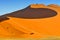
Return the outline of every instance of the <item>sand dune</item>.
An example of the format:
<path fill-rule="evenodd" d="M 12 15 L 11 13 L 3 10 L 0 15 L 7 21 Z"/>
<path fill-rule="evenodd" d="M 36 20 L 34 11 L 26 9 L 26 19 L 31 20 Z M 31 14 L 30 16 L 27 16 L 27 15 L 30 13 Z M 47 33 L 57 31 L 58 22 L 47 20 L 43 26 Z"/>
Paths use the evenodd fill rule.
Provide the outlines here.
<path fill-rule="evenodd" d="M 7 14 L 0 16 L 0 37 L 2 37 L 6 38 L 4 37 L 9 38 L 41 38 L 49 37 L 53 36 L 51 37 L 56 36 L 56 37 L 60 36 L 60 6 L 58 5 L 52 4 L 45 6 L 47 5 L 41 4 L 32 4 L 30 5 L 24 9 L 20 10 Z"/>

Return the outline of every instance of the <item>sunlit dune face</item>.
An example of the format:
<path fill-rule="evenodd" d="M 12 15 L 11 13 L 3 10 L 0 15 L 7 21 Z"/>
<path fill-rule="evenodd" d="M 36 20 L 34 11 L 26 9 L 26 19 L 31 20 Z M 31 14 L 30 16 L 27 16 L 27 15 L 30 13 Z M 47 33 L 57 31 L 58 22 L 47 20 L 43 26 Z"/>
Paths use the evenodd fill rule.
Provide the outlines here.
<path fill-rule="evenodd" d="M 31 3 L 30 8 L 36 8 L 45 7 L 45 5 L 43 4 L 32 4 Z"/>

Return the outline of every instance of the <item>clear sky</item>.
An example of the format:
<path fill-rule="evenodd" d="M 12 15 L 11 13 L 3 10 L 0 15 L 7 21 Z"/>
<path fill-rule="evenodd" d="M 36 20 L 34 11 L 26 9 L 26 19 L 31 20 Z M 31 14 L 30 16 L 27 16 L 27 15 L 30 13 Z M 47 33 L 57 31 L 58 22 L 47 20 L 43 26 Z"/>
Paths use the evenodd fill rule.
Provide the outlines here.
<path fill-rule="evenodd" d="M 0 15 L 1 15 L 12 12 L 18 10 L 20 10 L 26 7 L 31 4 L 46 4 L 44 5 L 52 4 L 56 4 L 60 5 L 60 0 L 0 0 Z"/>

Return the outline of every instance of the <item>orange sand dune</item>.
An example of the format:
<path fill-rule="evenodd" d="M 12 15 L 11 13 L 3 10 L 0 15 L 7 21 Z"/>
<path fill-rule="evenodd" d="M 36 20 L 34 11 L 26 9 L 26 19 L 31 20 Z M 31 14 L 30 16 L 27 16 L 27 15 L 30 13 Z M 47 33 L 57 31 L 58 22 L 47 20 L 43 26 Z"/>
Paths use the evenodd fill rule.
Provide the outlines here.
<path fill-rule="evenodd" d="M 30 5 L 30 8 L 32 8 L 32 9 L 29 9 L 29 7 L 26 8 L 27 9 L 19 10 L 20 11 L 13 12 L 9 14 L 3 15 L 1 17 L 3 17 L 3 18 L 0 18 L 1 21 L 0 21 L 0 37 L 6 37 L 6 38 L 45 38 L 45 37 L 51 37 L 51 36 L 60 36 L 60 7 L 59 6 L 55 6 L 55 5 L 48 5 L 48 6 L 42 5 L 42 4 L 32 4 L 32 5 Z M 41 9 L 42 11 L 39 11 L 40 10 L 40 8 L 43 8 L 45 10 L 44 8 L 51 9 L 51 10 L 54 10 L 57 14 L 55 15 L 50 17 L 49 15 L 51 15 L 51 13 L 49 11 L 47 11 L 48 12 L 47 14 L 45 13 L 46 12 Z M 8 20 L 5 20 L 4 17 L 10 18 Z M 40 12 L 44 14 L 38 14 Z M 38 13 L 35 15 L 34 13 Z M 32 10 L 31 12 L 29 11 Z M 22 12 L 23 14 L 21 14 Z M 48 14 L 49 12 L 50 14 Z M 23 15 L 22 17 L 21 15 Z M 33 15 L 35 15 L 34 17 Z M 53 11 L 52 14 L 53 14 Z M 30 13 L 31 13 L 31 16 Z M 20 17 L 19 14 L 20 14 Z M 37 10 L 35 11 L 35 10 Z M 26 16 L 25 15 L 26 14 Z M 27 15 L 27 14 L 29 14 Z M 32 15 L 32 14 L 34 14 Z M 18 15 L 16 16 L 16 15 Z M 29 15 L 29 17 L 28 16 Z M 43 15 L 41 16 L 41 15 Z M 5 16 L 3 17 L 3 16 Z M 2 21 L 2 20 L 4 20 Z M 44 12 L 44 13 L 43 12 Z M 25 13 L 25 14 L 24 14 Z M 24 14 L 24 15 L 23 14 Z M 46 15 L 45 15 L 46 14 Z M 37 16 L 36 15 L 37 15 Z M 18 16 L 18 17 L 17 17 Z M 49 16 L 49 17 L 48 17 Z"/>

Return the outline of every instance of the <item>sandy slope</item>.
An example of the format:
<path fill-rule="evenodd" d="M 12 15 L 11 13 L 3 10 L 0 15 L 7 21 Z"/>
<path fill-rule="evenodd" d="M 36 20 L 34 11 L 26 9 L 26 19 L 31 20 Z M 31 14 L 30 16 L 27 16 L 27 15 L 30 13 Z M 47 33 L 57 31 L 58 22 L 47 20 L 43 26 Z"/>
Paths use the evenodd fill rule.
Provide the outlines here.
<path fill-rule="evenodd" d="M 21 13 L 23 12 L 23 14 L 26 12 L 27 14 L 28 14 L 29 12 L 27 13 L 28 10 L 26 11 L 27 8 L 26 9 L 23 9 L 23 11 L 21 10 L 12 13 L 4 15 L 1 16 L 2 18 L 0 18 L 1 21 L 0 21 L 0 37 L 9 37 L 9 38 L 12 38 L 13 37 L 13 38 L 41 38 L 42 37 L 44 38 L 44 37 L 50 37 L 50 36 L 60 36 L 60 7 L 58 5 L 54 5 L 54 4 L 48 5 L 48 6 L 42 5 L 42 4 L 40 4 L 38 5 L 38 4 L 35 5 L 35 4 L 32 4 L 31 7 L 32 9 L 36 9 L 37 8 L 39 9 L 39 8 L 47 8 L 53 10 L 57 12 L 57 15 L 51 17 L 49 17 L 47 15 L 45 16 L 46 13 L 43 13 L 42 16 L 40 14 L 39 17 L 38 16 L 29 16 L 28 18 L 27 15 L 21 16 L 22 14 Z M 6 18 L 10 18 L 6 20 L 4 19 L 5 16 Z M 34 13 L 37 13 L 37 11 L 32 14 L 34 15 Z M 18 15 L 20 15 L 19 17 Z M 45 14 L 43 15 L 43 14 Z M 48 15 L 50 15 L 48 14 Z M 30 17 L 32 17 L 30 18 Z M 44 17 L 46 17 L 44 18 Z M 25 12 L 24 11 L 25 11 Z M 39 11 L 40 12 L 40 11 Z M 43 12 L 43 11 L 42 11 Z M 49 12 L 49 11 L 48 11 Z M 37 15 L 37 14 L 36 14 Z M 17 16 L 16 16 L 17 15 Z M 44 17 L 43 17 L 44 16 Z M 46 16 L 47 16 L 47 17 Z M 24 18 L 25 17 L 25 18 Z M 41 18 L 42 17 L 42 18 Z M 32 18 L 32 19 L 31 19 Z M 42 19 L 43 18 L 43 19 Z"/>

